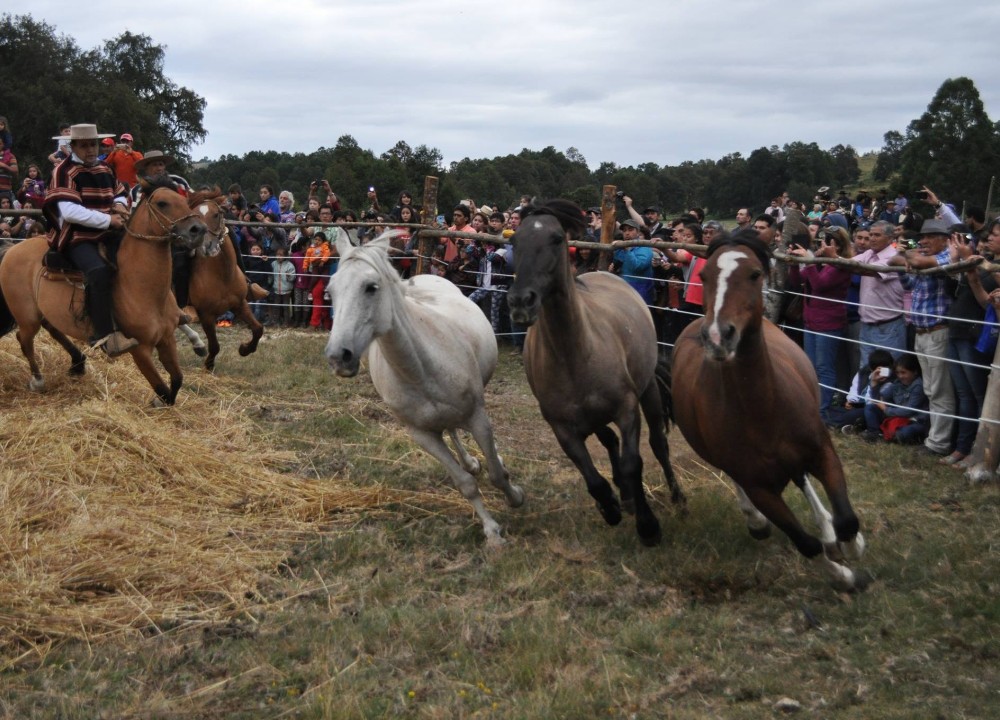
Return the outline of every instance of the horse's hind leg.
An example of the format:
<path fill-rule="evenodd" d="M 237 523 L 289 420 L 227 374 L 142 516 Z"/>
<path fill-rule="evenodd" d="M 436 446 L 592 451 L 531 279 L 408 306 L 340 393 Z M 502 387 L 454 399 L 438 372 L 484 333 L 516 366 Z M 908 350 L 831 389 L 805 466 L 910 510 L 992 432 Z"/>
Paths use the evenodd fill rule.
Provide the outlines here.
<path fill-rule="evenodd" d="M 458 456 L 461 466 L 468 472 L 473 475 L 478 475 L 481 468 L 478 460 L 469 453 L 461 442 L 456 429 L 449 429 L 448 433 L 452 440 L 452 443 Z"/>
<path fill-rule="evenodd" d="M 29 389 L 34 392 L 42 392 L 45 388 L 45 382 L 40 370 L 37 360 L 34 348 L 34 338 L 38 331 L 38 325 L 26 325 L 22 326 L 18 326 L 16 336 L 23 354 L 28 362 L 31 375 L 28 385 Z"/>
<path fill-rule="evenodd" d="M 564 452 L 575 465 L 584 478 L 588 491 L 597 503 L 598 508 L 608 525 L 618 525 L 621 521 L 621 506 L 611 487 L 594 465 L 583 438 L 560 426 L 553 425 L 552 428 L 557 440 Z"/>
<path fill-rule="evenodd" d="M 469 428 L 486 459 L 489 477 L 492 484 L 505 493 L 508 503 L 512 507 L 520 507 L 524 502 L 525 494 L 522 488 L 510 482 L 509 473 L 504 465 L 496 447 L 492 426 L 484 408 L 480 407 L 473 415 Z"/>
<path fill-rule="evenodd" d="M 183 382 L 183 375 L 181 369 L 175 339 L 173 333 L 167 333 L 156 347 L 159 361 L 168 374 L 170 381 L 169 395 L 165 402 L 169 405 L 173 405 Z"/>
<path fill-rule="evenodd" d="M 666 426 L 660 390 L 655 380 L 646 389 L 640 399 L 641 406 L 647 423 L 649 434 L 649 443 L 654 455 L 661 467 L 670 490 L 672 503 L 679 506 L 682 512 L 686 512 L 687 500 L 676 478 L 669 456 L 669 447 L 665 430 Z"/>
<path fill-rule="evenodd" d="M 504 544 L 500 527 L 486 509 L 475 478 L 461 467 L 445 443 L 441 434 L 410 427 L 408 428 L 412 438 L 426 451 L 443 465 L 455 486 L 470 503 L 481 520 L 488 545 L 497 546 Z"/>
<path fill-rule="evenodd" d="M 240 345 L 238 349 L 239 354 L 244 357 L 256 351 L 259 342 L 263 334 L 263 326 L 254 316 L 247 302 L 243 301 L 235 314 L 247 324 L 251 331 L 251 339 L 246 343 Z"/>
<path fill-rule="evenodd" d="M 71 360 L 71 364 L 68 373 L 74 376 L 79 376 L 85 374 L 86 364 L 86 357 L 72 341 L 63 333 L 55 327 L 47 320 L 43 318 L 41 322 L 42 327 L 65 349 L 70 356 Z"/>
<path fill-rule="evenodd" d="M 863 539 L 858 540 L 860 524 L 848 498 L 846 483 L 841 462 L 832 445 L 828 443 L 819 453 L 817 465 L 811 473 L 822 484 L 831 504 L 833 516 L 832 522 L 837 541 L 843 546 L 849 556 L 860 557 L 864 544 Z"/>
<path fill-rule="evenodd" d="M 734 483 L 740 510 L 745 516 L 749 532 L 754 539 L 761 540 L 768 538 L 771 533 L 771 523 L 753 504 L 740 486 Z"/>
<path fill-rule="evenodd" d="M 179 324 L 178 328 L 186 337 L 190 343 L 195 354 L 200 357 L 205 357 L 207 354 L 207 349 L 199 334 L 191 327 L 189 323 L 184 322 Z"/>

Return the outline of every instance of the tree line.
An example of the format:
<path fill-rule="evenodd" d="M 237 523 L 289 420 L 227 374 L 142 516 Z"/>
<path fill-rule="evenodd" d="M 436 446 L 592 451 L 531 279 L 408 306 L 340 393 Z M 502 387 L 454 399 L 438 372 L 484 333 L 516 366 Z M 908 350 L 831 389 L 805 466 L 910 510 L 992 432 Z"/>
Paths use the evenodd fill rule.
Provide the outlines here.
<path fill-rule="evenodd" d="M 365 207 L 368 187 L 375 186 L 383 206 L 392 207 L 400 191 L 409 190 L 419 202 L 425 175 L 440 177 L 438 205 L 445 210 L 465 198 L 510 207 L 523 194 L 544 198 L 565 197 L 585 206 L 598 204 L 602 185 L 613 184 L 642 204 L 659 204 L 669 213 L 703 206 L 715 217 L 731 217 L 741 206 L 760 210 L 785 190 L 795 199 L 810 200 L 823 185 L 835 190 L 856 188 L 862 178 L 857 151 L 844 143 L 828 149 L 800 141 L 758 148 L 745 157 L 737 151 L 722 157 L 661 166 L 651 162 L 627 167 L 604 161 L 593 171 L 575 147 L 561 151 L 551 146 L 492 158 L 465 158 L 444 167 L 441 151 L 421 144 L 414 147 L 402 139 L 382 154 L 360 147 L 352 135 L 341 135 L 333 148 L 322 147 L 308 154 L 268 150 L 191 162 L 190 148 L 208 135 L 203 125 L 205 100 L 193 90 L 179 86 L 164 75 L 165 49 L 143 34 L 124 33 L 89 51 L 52 27 L 27 15 L 4 14 L 0 19 L 0 67 L 5 67 L 5 80 L 0 89 L 0 113 L 12 121 L 16 154 L 23 169 L 32 161 L 44 167 L 60 122 L 96 122 L 101 129 L 134 134 L 139 149 L 158 148 L 178 159 L 179 169 L 193 185 L 220 185 L 224 190 L 233 182 L 250 191 L 263 184 L 291 191 L 303 201 L 313 180 L 327 179 L 347 207 Z M 892 192 L 900 188 L 907 196 L 926 184 L 951 201 L 985 206 L 990 181 L 1000 159 L 1000 125 L 990 120 L 971 78 L 946 79 L 923 114 L 902 131 L 888 130 L 874 169 L 875 182 Z"/>

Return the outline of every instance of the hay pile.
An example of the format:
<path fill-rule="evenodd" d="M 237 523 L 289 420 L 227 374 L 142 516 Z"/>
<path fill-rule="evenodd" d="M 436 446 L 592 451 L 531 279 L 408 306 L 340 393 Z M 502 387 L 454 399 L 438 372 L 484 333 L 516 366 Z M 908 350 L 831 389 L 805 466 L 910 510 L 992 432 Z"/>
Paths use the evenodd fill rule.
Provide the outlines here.
<path fill-rule="evenodd" d="M 355 488 L 347 478 L 309 479 L 277 472 L 295 458 L 288 453 L 269 451 L 243 410 L 253 402 L 234 381 L 189 372 L 175 408 L 151 409 L 153 393 L 128 357 L 112 363 L 93 356 L 85 379 L 66 378 L 67 360 L 61 348 L 43 341 L 38 346 L 50 391 L 40 395 L 26 391 L 27 366 L 12 336 L 0 342 L 0 548 L 0 659 L 0 666 L 42 654 L 54 642 L 74 638 L 90 642 L 112 635 L 230 619 L 254 604 L 259 583 L 274 572 L 304 534 L 316 532 L 316 521 L 348 525 L 393 503 L 440 506 L 460 499 L 436 496 L 432 499 L 381 487 Z"/>

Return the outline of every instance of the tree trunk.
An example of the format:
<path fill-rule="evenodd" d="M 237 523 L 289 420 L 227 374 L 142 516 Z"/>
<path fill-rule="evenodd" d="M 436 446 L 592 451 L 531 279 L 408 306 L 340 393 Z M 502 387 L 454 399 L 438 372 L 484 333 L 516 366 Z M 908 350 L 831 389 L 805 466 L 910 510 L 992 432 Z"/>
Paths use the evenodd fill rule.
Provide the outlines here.
<path fill-rule="evenodd" d="M 426 225 L 432 225 L 437 215 L 438 177 L 432 176 L 426 176 L 424 185 L 423 202 L 421 213 L 421 222 Z M 428 260 L 432 254 L 431 244 L 433 240 L 425 235 L 421 235 L 418 242 L 418 248 L 416 274 L 420 275 L 428 271 L 429 265 Z"/>

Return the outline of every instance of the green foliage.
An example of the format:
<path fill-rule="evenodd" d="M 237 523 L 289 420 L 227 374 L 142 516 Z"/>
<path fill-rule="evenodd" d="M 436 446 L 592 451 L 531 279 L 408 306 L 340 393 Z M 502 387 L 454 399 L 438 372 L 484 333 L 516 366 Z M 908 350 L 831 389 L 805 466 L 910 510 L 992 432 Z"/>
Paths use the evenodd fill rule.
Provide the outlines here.
<path fill-rule="evenodd" d="M 55 28 L 28 15 L 3 15 L 0 19 L 0 67 L 4 67 L 4 81 L 0 88 L 0 107 L 11 122 L 16 154 L 23 170 L 31 161 L 46 168 L 46 158 L 56 147 L 51 137 L 57 134 L 59 123 L 96 123 L 101 132 L 129 132 L 135 137 L 137 149 L 160 149 L 185 163 L 190 145 L 204 139 L 207 134 L 202 124 L 206 101 L 189 89 L 178 86 L 163 74 L 164 48 L 153 43 L 149 36 L 127 32 L 105 43 L 103 47 L 84 51 L 68 36 L 56 34 Z"/>
<path fill-rule="evenodd" d="M 900 157 L 900 180 L 903 188 L 912 190 L 926 185 L 932 187 L 937 195 L 957 203 L 962 201 L 981 206 L 985 204 L 991 176 L 995 173 L 1000 155 L 1000 134 L 986 113 L 977 89 L 970 78 L 947 79 L 940 87 L 923 115 L 909 124 L 906 131 L 906 142 Z"/>

